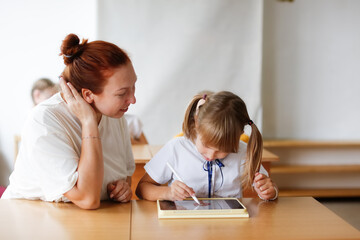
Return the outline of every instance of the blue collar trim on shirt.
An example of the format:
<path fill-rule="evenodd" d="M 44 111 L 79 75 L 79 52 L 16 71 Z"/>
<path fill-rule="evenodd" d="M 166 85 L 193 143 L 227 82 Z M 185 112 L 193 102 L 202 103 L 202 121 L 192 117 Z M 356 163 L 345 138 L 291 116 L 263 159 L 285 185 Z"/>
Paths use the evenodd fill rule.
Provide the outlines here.
<path fill-rule="evenodd" d="M 203 170 L 208 172 L 208 197 L 211 198 L 211 189 L 212 183 L 211 185 L 212 180 L 213 168 L 212 170 L 213 161 L 205 161 L 203 165 Z M 220 170 L 222 181 L 220 186 L 215 192 L 219 190 L 222 187 L 224 180 L 222 169 L 222 167 L 226 167 L 225 166 L 219 159 L 217 159 L 214 161 L 217 166 L 218 164 L 218 166 Z"/>

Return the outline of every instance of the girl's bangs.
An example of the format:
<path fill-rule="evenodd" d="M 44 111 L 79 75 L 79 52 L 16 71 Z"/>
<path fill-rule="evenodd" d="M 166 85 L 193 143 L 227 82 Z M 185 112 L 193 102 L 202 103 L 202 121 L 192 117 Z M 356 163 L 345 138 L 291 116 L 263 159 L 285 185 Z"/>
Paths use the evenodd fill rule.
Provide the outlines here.
<path fill-rule="evenodd" d="M 239 140 L 240 134 L 237 133 L 237 129 L 225 129 L 223 125 L 219 124 L 218 125 L 212 124 L 210 124 L 202 122 L 198 129 L 198 134 L 202 135 L 201 136 L 202 141 L 205 146 L 216 147 L 219 151 L 229 153 L 235 153 L 238 151 L 239 145 Z"/>

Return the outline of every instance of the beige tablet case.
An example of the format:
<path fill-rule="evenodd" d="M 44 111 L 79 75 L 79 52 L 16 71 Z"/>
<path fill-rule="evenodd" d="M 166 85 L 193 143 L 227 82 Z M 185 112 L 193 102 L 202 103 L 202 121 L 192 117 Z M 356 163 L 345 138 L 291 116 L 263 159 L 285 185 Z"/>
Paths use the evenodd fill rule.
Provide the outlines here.
<path fill-rule="evenodd" d="M 157 200 L 158 216 L 159 219 L 172 218 L 246 218 L 250 217 L 245 206 L 236 198 L 199 198 L 199 200 L 214 200 L 218 199 L 223 200 L 235 200 L 239 202 L 243 207 L 243 209 L 220 209 L 198 210 L 161 210 L 160 207 L 160 201 L 163 201 L 161 200 Z M 183 201 L 194 201 L 191 199 L 186 199 Z"/>

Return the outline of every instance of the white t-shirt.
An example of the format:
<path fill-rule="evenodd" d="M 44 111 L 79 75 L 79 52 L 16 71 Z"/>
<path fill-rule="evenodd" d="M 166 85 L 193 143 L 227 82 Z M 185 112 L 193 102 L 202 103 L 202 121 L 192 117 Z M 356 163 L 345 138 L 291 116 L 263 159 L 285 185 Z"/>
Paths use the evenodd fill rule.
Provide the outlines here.
<path fill-rule="evenodd" d="M 81 151 L 81 125 L 79 120 L 70 112 L 59 93 L 36 106 L 31 112 L 25 124 L 19 151 L 14 170 L 10 177 L 10 184 L 1 198 L 13 198 L 38 199 L 46 201 L 70 201 L 62 195 L 72 189 L 76 183 L 78 178 L 78 174 L 77 169 Z M 132 153 L 131 144 L 126 122 L 124 118 L 117 119 L 108 117 L 103 115 L 101 120 L 98 126 L 102 144 L 104 167 L 104 176 L 101 194 L 101 200 L 107 199 L 107 184 L 113 181 L 121 179 L 125 179 L 133 174 L 135 167 L 134 159 Z"/>
<path fill-rule="evenodd" d="M 130 132 L 130 136 L 135 139 L 139 139 L 143 131 L 143 127 L 142 123 L 138 117 L 134 115 L 130 114 L 125 114 L 124 116 L 128 124 L 129 132 Z"/>
<path fill-rule="evenodd" d="M 207 162 L 197 150 L 195 145 L 188 139 L 184 137 L 177 137 L 167 143 L 145 166 L 145 170 L 153 180 L 160 184 L 166 184 L 171 185 L 174 180 L 178 180 L 173 174 L 167 165 L 168 161 L 185 183 L 195 191 L 197 197 L 208 197 L 209 189 L 209 177 L 206 162 Z M 213 163 L 212 167 L 213 171 L 211 181 L 211 197 L 233 197 L 242 198 L 241 180 L 241 176 L 246 157 L 246 152 L 247 144 L 241 141 L 240 140 L 238 153 L 230 153 L 223 159 L 219 159 L 224 166 L 220 168 L 217 164 Z M 261 165 L 260 172 L 268 176 L 267 172 Z"/>

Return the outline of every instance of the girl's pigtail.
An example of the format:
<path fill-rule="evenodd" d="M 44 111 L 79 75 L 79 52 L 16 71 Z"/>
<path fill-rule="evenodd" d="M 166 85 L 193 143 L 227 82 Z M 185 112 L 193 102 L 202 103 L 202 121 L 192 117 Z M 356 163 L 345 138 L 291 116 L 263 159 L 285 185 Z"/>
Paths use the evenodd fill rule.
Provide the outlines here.
<path fill-rule="evenodd" d="M 196 137 L 195 122 L 195 118 L 197 105 L 198 101 L 203 97 L 200 95 L 196 95 L 192 100 L 188 106 L 186 110 L 184 119 L 182 127 L 183 132 L 185 137 L 186 137 L 194 141 Z"/>
<path fill-rule="evenodd" d="M 255 175 L 255 173 L 259 171 L 260 169 L 262 155 L 263 145 L 262 136 L 256 125 L 255 125 L 250 119 L 249 124 L 252 128 L 249 141 L 247 147 L 247 160 L 245 165 L 243 178 L 242 180 L 242 184 L 245 190 L 246 189 L 251 189 L 252 185 Z"/>

